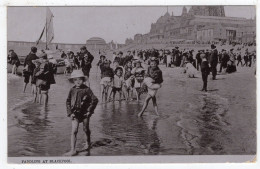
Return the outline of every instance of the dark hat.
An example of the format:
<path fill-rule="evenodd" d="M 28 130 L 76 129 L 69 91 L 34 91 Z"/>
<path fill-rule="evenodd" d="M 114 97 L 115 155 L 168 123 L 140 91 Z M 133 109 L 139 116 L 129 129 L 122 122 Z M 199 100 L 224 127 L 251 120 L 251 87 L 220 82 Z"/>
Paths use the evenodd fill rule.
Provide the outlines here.
<path fill-rule="evenodd" d="M 224 49 L 222 49 L 222 51 L 227 51 Z"/>
<path fill-rule="evenodd" d="M 115 73 L 116 72 L 119 70 L 123 71 L 123 68 L 122 67 L 118 67 L 115 69 Z"/>
<path fill-rule="evenodd" d="M 213 44 L 211 44 L 211 48 L 213 49 L 217 47 Z"/>
<path fill-rule="evenodd" d="M 82 50 L 86 50 L 87 49 L 86 46 L 83 46 L 79 49 Z"/>
<path fill-rule="evenodd" d="M 178 45 L 177 47 L 176 45 L 175 49 L 179 49 Z"/>
<path fill-rule="evenodd" d="M 121 52 L 120 50 L 118 54 L 123 54 L 122 50 Z"/>
<path fill-rule="evenodd" d="M 33 46 L 32 48 L 31 46 L 31 50 L 34 54 L 35 53 L 37 52 L 37 48 Z"/>
<path fill-rule="evenodd" d="M 100 60 L 102 58 L 106 58 L 106 56 L 102 55 L 100 55 Z"/>
<path fill-rule="evenodd" d="M 233 51 L 235 49 L 231 48 L 230 51 Z"/>

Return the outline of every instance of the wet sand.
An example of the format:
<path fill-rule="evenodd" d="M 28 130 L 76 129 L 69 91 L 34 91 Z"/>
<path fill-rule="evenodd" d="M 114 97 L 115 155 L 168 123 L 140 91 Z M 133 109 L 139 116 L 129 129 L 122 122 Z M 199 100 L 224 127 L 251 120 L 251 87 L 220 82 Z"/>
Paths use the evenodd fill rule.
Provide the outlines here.
<path fill-rule="evenodd" d="M 129 102 L 121 101 L 122 102 L 99 103 L 92 117 L 90 126 L 92 146 L 89 151 L 79 153 L 79 155 L 154 155 L 218 155 L 222 154 L 229 155 L 235 155 L 256 154 L 256 79 L 254 75 L 254 68 L 238 67 L 238 72 L 232 74 L 222 75 L 218 75 L 215 81 L 209 79 L 208 88 L 209 92 L 201 92 L 202 82 L 201 78 L 187 78 L 186 74 L 183 74 L 181 68 L 167 68 L 160 66 L 163 71 L 164 81 L 162 88 L 157 93 L 160 117 L 156 116 L 153 110 L 152 103 L 150 103 L 142 118 L 138 118 L 137 115 L 141 108 L 145 95 L 140 96 L 142 99 L 140 103 L 136 101 Z M 8 157 L 29 156 L 61 156 L 70 149 L 70 138 L 71 122 L 66 116 L 65 103 L 69 88 L 72 86 L 64 75 L 59 75 L 55 76 L 57 84 L 51 86 L 49 94 L 49 105 L 45 108 L 41 105 L 32 103 L 32 97 L 29 86 L 25 94 L 21 93 L 23 80 L 21 77 L 15 78 L 9 74 L 8 79 Z M 98 97 L 100 93 L 99 84 L 100 78 L 92 67 L 90 78 L 91 80 L 91 88 Z M 78 136 L 77 150 L 84 148 L 85 136 L 80 125 Z"/>

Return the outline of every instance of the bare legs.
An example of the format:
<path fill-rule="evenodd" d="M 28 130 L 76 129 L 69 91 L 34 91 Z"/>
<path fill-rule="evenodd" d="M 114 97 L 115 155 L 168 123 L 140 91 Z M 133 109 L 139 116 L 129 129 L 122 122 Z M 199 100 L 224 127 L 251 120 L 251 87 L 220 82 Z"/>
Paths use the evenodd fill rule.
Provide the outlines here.
<path fill-rule="evenodd" d="M 157 103 L 156 98 L 156 96 L 152 96 L 148 94 L 146 98 L 143 106 L 141 111 L 139 112 L 138 116 L 141 117 L 146 109 L 150 100 L 152 99 L 154 109 L 156 114 L 159 116 Z"/>
<path fill-rule="evenodd" d="M 24 94 L 26 90 L 26 88 L 28 83 L 24 83 L 23 92 Z"/>
<path fill-rule="evenodd" d="M 77 154 L 76 150 L 76 146 L 77 136 L 79 124 L 78 120 L 74 119 L 72 120 L 72 124 L 71 139 L 71 150 L 67 153 L 64 155 L 72 156 Z"/>
<path fill-rule="evenodd" d="M 71 149 L 68 153 L 64 154 L 68 156 L 73 156 L 77 154 L 76 148 L 77 136 L 79 124 L 79 121 L 78 120 L 74 118 L 72 121 L 72 125 L 71 138 Z M 84 149 L 89 149 L 91 144 L 91 138 L 90 136 L 91 132 L 89 126 L 90 117 L 88 117 L 83 120 L 83 129 L 85 133 L 87 138 L 86 141 L 87 139 L 86 146 L 85 145 Z"/>

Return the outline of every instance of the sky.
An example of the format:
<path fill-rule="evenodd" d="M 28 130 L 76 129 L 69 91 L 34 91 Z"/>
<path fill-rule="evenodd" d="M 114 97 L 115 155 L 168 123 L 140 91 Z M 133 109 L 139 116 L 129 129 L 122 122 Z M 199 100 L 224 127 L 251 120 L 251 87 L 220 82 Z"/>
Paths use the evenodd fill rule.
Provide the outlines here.
<path fill-rule="evenodd" d="M 121 43 L 125 43 L 125 38 L 132 38 L 137 33 L 144 34 L 150 32 L 151 23 L 155 23 L 159 17 L 165 14 L 167 10 L 167 6 L 152 6 L 148 7 L 49 7 L 54 16 L 54 34 L 55 36 L 53 42 L 66 43 L 78 43 L 82 44 L 86 43 L 86 40 L 92 37 L 102 37 L 107 43 L 113 40 L 114 42 Z M 39 37 L 44 26 L 45 23 L 46 7 L 8 7 L 7 18 L 7 35 L 8 41 L 30 41 L 35 42 Z M 254 18 L 256 13 L 255 6 L 225 6 L 225 12 L 226 16 L 235 17 L 241 17 L 249 19 Z M 176 16 L 182 15 L 181 14 L 183 6 L 168 6 L 168 12 Z"/>

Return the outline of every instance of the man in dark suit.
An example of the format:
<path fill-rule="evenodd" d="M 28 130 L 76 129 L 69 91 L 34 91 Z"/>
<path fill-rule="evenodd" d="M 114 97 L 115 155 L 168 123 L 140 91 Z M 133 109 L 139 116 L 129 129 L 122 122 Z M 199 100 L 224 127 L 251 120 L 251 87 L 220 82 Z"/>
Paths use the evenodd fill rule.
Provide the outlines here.
<path fill-rule="evenodd" d="M 218 56 L 218 52 L 215 45 L 213 44 L 212 43 L 211 48 L 212 50 L 209 56 L 209 61 L 211 68 L 212 75 L 212 79 L 215 80 L 216 78 L 217 72 Z"/>

